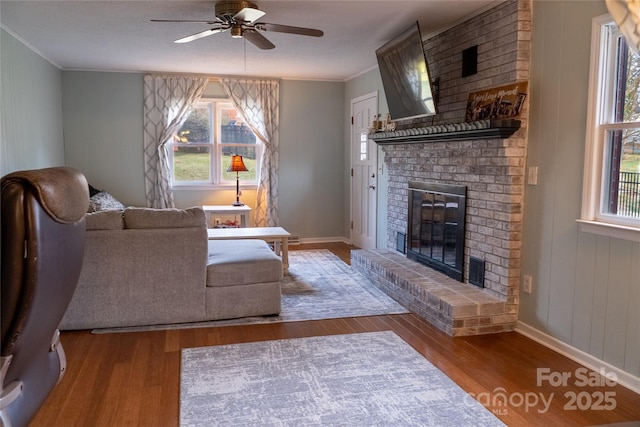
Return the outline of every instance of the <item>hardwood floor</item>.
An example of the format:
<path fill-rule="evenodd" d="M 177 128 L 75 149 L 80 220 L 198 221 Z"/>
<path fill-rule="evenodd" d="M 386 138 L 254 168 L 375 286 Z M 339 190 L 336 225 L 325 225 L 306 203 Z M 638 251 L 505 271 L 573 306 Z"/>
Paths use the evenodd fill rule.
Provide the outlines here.
<path fill-rule="evenodd" d="M 582 378 L 581 366 L 559 354 L 515 332 L 471 337 L 452 338 L 411 314 L 299 322 L 131 333 L 93 335 L 88 331 L 62 332 L 62 341 L 67 355 L 68 367 L 66 374 L 38 414 L 31 426 L 178 426 L 179 411 L 180 352 L 182 348 L 312 336 L 392 330 L 396 333 L 467 392 L 479 397 L 482 403 L 494 401 L 503 393 L 507 400 L 505 405 L 488 405 L 501 420 L 511 426 L 585 426 L 640 420 L 640 396 L 620 386 L 576 386 L 574 380 Z M 549 380 L 537 386 L 537 368 L 547 368 L 550 373 L 571 373 L 567 386 L 552 387 Z M 343 244 L 293 246 L 290 250 L 328 248 L 348 263 L 350 247 Z M 541 397 L 551 404 L 543 404 Z M 578 409 L 587 406 L 595 409 Z"/>

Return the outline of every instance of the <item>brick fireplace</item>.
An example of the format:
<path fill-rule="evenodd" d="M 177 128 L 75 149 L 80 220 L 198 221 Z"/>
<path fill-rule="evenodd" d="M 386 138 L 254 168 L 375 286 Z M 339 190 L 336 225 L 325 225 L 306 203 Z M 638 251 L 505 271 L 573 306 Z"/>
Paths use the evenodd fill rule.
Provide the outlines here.
<path fill-rule="evenodd" d="M 452 335 L 465 335 L 506 331 L 514 329 L 517 316 L 521 253 L 522 214 L 524 189 L 525 139 L 517 136 L 520 130 L 510 138 L 443 142 L 418 142 L 383 146 L 389 182 L 387 210 L 387 249 L 352 252 L 352 265 L 368 276 L 382 289 L 410 309 Z M 398 233 L 406 234 L 408 225 L 409 181 L 430 181 L 467 187 L 463 276 L 463 283 L 411 260 L 396 249 Z M 472 257 L 484 261 L 484 289 L 469 285 L 469 261 Z"/>
<path fill-rule="evenodd" d="M 464 127 L 466 100 L 469 92 L 518 81 L 528 80 L 531 5 L 529 1 L 512 0 L 501 4 L 492 9 L 424 42 L 432 76 L 440 78 L 439 114 L 431 120 L 400 122 L 395 133 L 371 137 L 381 145 L 388 183 L 386 248 L 352 252 L 352 265 L 373 280 L 378 286 L 405 306 L 451 335 L 470 335 L 513 330 L 517 319 L 521 261 L 521 247 L 527 141 L 527 107 L 521 113 L 519 127 L 504 134 L 492 126 L 485 131 L 476 133 L 448 131 Z M 398 235 L 406 235 L 408 231 L 409 181 L 447 184 L 466 187 L 466 203 L 463 278 L 461 282 L 407 258 L 397 247 Z M 461 50 L 478 43 L 478 75 L 462 78 L 460 72 Z M 469 262 L 472 258 L 484 266 L 484 289 L 469 284 Z M 427 135 L 421 136 L 417 129 L 427 129 Z"/>

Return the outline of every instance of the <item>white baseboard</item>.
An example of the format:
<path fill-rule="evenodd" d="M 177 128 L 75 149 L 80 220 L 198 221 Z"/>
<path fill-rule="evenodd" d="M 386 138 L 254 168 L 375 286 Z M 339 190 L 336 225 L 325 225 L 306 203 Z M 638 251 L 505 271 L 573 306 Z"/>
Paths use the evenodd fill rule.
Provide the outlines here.
<path fill-rule="evenodd" d="M 640 394 L 640 378 L 622 370 L 583 351 L 561 341 L 518 320 L 516 327 L 516 332 L 520 333 L 537 342 L 592 370 L 597 371 L 603 369 L 608 373 L 615 373 L 617 379 L 617 383 L 635 392 Z"/>
<path fill-rule="evenodd" d="M 350 240 L 346 238 L 342 237 L 328 237 L 324 238 L 300 238 L 300 244 L 321 243 L 340 243 L 351 244 Z"/>

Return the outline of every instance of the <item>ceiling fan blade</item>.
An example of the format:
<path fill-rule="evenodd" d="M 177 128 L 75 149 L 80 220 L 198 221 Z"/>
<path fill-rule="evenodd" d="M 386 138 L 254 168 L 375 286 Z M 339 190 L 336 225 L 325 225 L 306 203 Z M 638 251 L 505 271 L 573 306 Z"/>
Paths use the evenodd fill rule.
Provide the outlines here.
<path fill-rule="evenodd" d="M 224 27 L 219 27 L 221 28 L 212 28 L 192 35 L 176 40 L 175 39 L 175 43 L 185 43 L 189 42 L 205 37 L 218 33 L 225 31 L 228 28 Z"/>
<path fill-rule="evenodd" d="M 290 26 L 277 24 L 265 23 L 256 23 L 256 28 L 266 31 L 270 31 L 277 32 L 310 36 L 317 37 L 321 37 L 324 35 L 323 31 L 315 29 L 306 28 Z"/>
<path fill-rule="evenodd" d="M 266 14 L 265 12 L 255 8 L 245 7 L 232 18 L 236 21 L 241 21 L 245 23 L 252 23 L 260 18 Z"/>
<path fill-rule="evenodd" d="M 243 32 L 243 37 L 247 40 L 252 43 L 260 49 L 267 50 L 275 48 L 275 46 L 267 39 L 254 29 L 245 29 Z"/>

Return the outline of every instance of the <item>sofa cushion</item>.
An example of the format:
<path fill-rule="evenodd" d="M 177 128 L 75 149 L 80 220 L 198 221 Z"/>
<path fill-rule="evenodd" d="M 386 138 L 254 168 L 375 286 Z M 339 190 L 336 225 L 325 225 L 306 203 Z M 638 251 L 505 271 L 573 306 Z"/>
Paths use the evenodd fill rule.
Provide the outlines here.
<path fill-rule="evenodd" d="M 283 275 L 282 260 L 273 252 L 265 241 L 248 239 L 246 240 L 209 240 L 209 255 L 207 271 L 207 287 L 244 285 L 246 284 L 281 281 Z"/>
<path fill-rule="evenodd" d="M 201 227 L 206 228 L 206 216 L 201 207 L 195 207 L 183 210 L 174 208 L 168 209 L 138 208 L 131 207 L 124 210 L 124 219 L 126 228 L 131 229 L 181 228 L 192 227 Z"/>
<path fill-rule="evenodd" d="M 120 230 L 124 229 L 123 211 L 111 210 L 101 211 L 86 214 L 86 230 Z"/>

